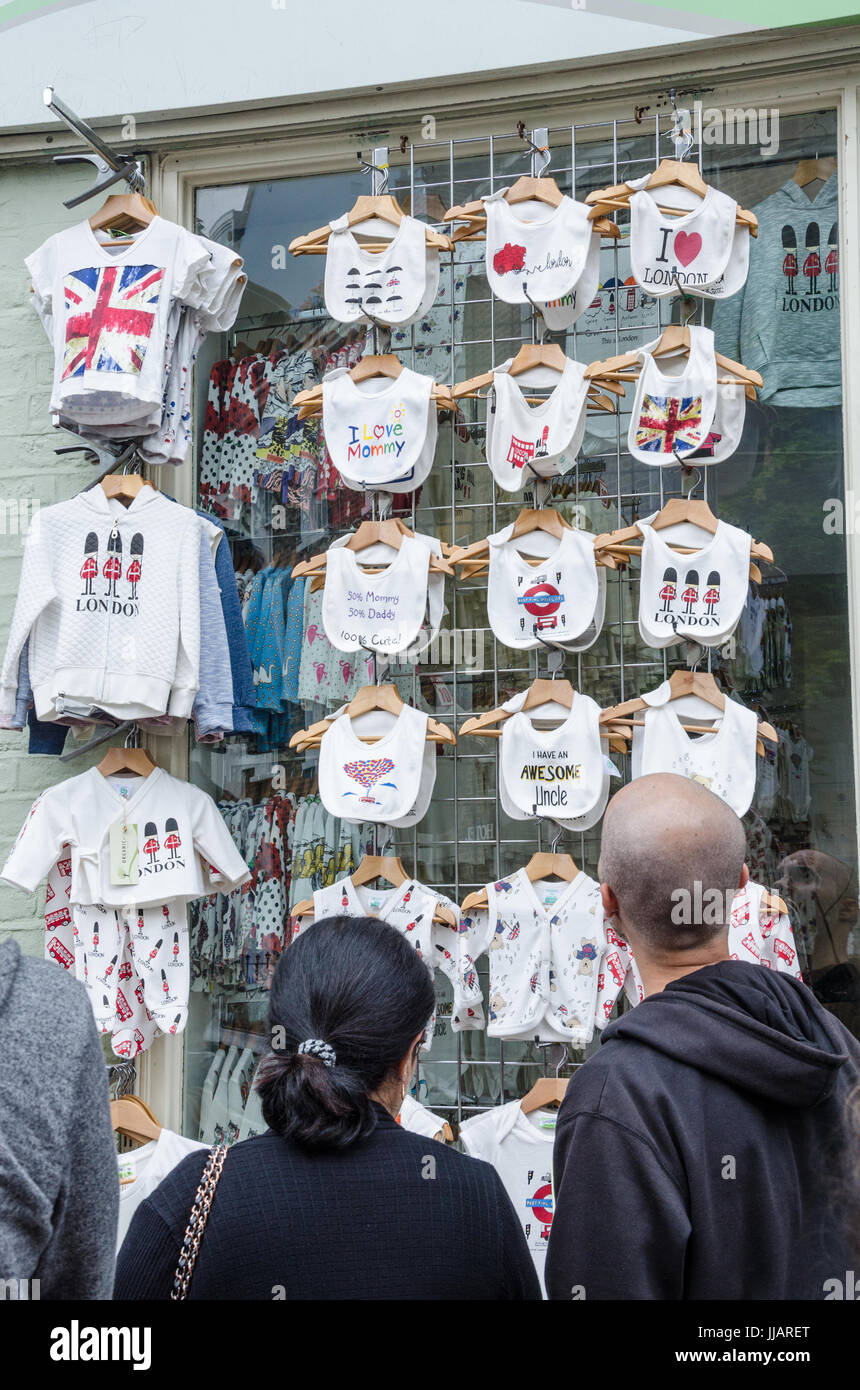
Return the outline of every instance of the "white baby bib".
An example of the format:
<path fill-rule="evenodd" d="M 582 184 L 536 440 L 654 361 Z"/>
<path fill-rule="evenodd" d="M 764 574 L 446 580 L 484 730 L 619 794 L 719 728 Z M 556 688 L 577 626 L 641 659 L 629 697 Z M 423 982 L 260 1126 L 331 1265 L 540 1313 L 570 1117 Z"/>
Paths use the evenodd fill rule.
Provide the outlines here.
<path fill-rule="evenodd" d="M 409 706 L 404 706 L 390 730 L 373 743 L 364 743 L 354 731 L 350 717 L 346 712 L 336 719 L 323 736 L 320 747 L 319 776 L 320 797 L 329 814 L 351 820 L 390 823 L 407 816 L 418 799 L 423 769 L 428 716 Z"/>
<path fill-rule="evenodd" d="M 438 254 L 428 259 L 424 224 L 405 215 L 385 251 L 369 252 L 360 246 L 345 215 L 331 222 L 325 265 L 324 294 L 326 308 L 331 317 L 340 322 L 370 322 L 371 318 L 390 326 L 404 326 L 418 316 L 428 299 L 432 304 L 438 286 L 439 268 Z"/>
<path fill-rule="evenodd" d="M 361 488 L 391 488 L 396 481 L 399 490 L 407 491 L 418 484 L 406 482 L 429 457 L 428 472 L 435 450 L 437 431 L 436 407 L 431 397 L 433 379 L 405 368 L 395 379 L 371 378 L 357 384 L 346 369 L 325 376 L 322 387 L 322 416 L 325 441 L 333 461 L 344 477 L 355 480 Z"/>
<path fill-rule="evenodd" d="M 706 533 L 697 528 L 688 528 L 698 539 L 690 541 L 674 527 L 655 532 L 650 524 L 654 516 L 637 522 L 643 533 L 639 610 L 639 630 L 643 641 L 650 647 L 663 648 L 682 640 L 691 640 L 708 647 L 721 645 L 733 632 L 739 621 L 748 593 L 751 537 L 740 529 L 719 521 L 714 535 L 692 554 L 680 554 L 671 548 L 665 537 L 669 536 L 677 544 L 696 544 Z"/>
<path fill-rule="evenodd" d="M 340 651 L 353 652 L 361 648 L 388 655 L 405 651 L 419 635 L 426 610 L 430 548 L 415 538 L 405 537 L 390 564 L 378 574 L 364 574 L 355 552 L 343 546 L 331 548 L 327 553 L 325 584 L 322 607 L 323 624 L 329 641 Z"/>
<path fill-rule="evenodd" d="M 738 206 L 734 199 L 709 185 L 703 199 L 691 191 L 675 186 L 647 191 L 642 187 L 650 175 L 629 184 L 637 190 L 630 198 L 630 243 L 631 265 L 636 282 L 649 294 L 657 298 L 684 293 L 716 298 L 728 297 L 745 283 L 748 271 L 749 229 L 736 223 Z M 664 201 L 673 206 L 692 206 L 680 216 L 661 214 L 658 203 Z"/>
<path fill-rule="evenodd" d="M 652 353 L 659 339 L 645 345 L 636 353 L 641 364 L 628 430 L 628 450 L 633 457 L 646 464 L 659 466 L 676 464 L 705 444 L 714 421 L 717 397 L 717 371 L 712 329 L 690 326 L 690 354 L 657 364 Z"/>
<path fill-rule="evenodd" d="M 642 726 L 633 728 L 630 775 L 634 778 L 654 773 L 674 773 L 699 782 L 720 797 L 742 818 L 752 803 L 756 780 L 756 746 L 758 721 L 755 712 L 726 697 L 723 715 L 715 732 L 692 737 L 682 728 L 680 716 L 686 699 L 669 703 L 668 681 L 644 698 L 647 702 L 666 700 L 644 711 Z"/>
<path fill-rule="evenodd" d="M 599 585 L 592 538 L 587 532 L 566 528 L 559 540 L 545 532 L 535 531 L 521 538 L 512 538 L 515 522 L 489 538 L 489 570 L 487 592 L 487 608 L 490 625 L 496 638 L 512 649 L 523 650 L 541 647 L 541 638 L 554 644 L 569 645 L 581 639 L 595 623 L 599 597 Z M 538 566 L 531 565 L 522 553 L 541 555 L 544 550 L 549 551 Z"/>
<path fill-rule="evenodd" d="M 563 471 L 558 462 L 563 454 L 572 462 L 581 444 L 585 429 L 587 385 L 582 364 L 567 358 L 562 374 L 552 373 L 553 389 L 547 399 L 534 406 L 529 406 L 524 393 L 529 388 L 508 373 L 508 362 L 493 372 L 493 385 L 487 408 L 486 453 L 489 466 L 498 485 L 509 493 L 518 491 L 538 473 L 543 478 Z"/>
<path fill-rule="evenodd" d="M 486 271 L 492 294 L 507 303 L 524 304 L 533 301 L 544 302 L 566 296 L 578 282 L 584 270 L 593 235 L 592 225 L 588 218 L 589 208 L 564 195 L 556 208 L 532 201 L 512 207 L 505 199 L 506 188 L 483 199 L 486 216 Z"/>
<path fill-rule="evenodd" d="M 536 729 L 528 713 L 519 710 L 504 723 L 500 742 L 500 777 L 508 802 L 522 814 L 567 820 L 586 815 L 596 808 L 604 791 L 605 769 L 599 730 L 600 707 L 589 697 L 576 692 L 569 716 L 556 728 L 544 731 Z"/>

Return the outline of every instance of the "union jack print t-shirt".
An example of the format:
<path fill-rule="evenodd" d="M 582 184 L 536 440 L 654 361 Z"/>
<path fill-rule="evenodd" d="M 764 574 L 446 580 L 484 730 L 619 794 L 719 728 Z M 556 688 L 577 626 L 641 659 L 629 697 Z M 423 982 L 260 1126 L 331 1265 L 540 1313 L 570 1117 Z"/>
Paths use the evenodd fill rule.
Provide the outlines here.
<path fill-rule="evenodd" d="M 51 237 L 25 261 L 33 281 L 35 304 L 55 350 L 51 409 L 80 423 L 125 424 L 145 417 L 162 400 L 166 334 L 172 300 L 200 308 L 207 295 L 203 277 L 211 256 L 201 241 L 183 228 L 157 216 L 128 244 L 113 247 L 99 241 L 86 221 Z"/>

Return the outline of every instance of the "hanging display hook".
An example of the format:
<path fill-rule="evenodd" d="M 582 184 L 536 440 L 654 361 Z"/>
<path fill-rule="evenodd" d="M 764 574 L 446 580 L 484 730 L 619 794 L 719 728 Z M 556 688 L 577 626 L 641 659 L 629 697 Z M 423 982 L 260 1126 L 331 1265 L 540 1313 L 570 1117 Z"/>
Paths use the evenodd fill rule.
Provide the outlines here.
<path fill-rule="evenodd" d="M 146 191 L 146 180 L 140 163 L 115 151 L 56 95 L 52 86 L 43 90 L 43 102 L 49 110 L 90 147 L 90 153 L 84 152 L 54 156 L 54 163 L 88 162 L 93 165 L 99 176 L 94 184 L 84 192 L 64 202 L 64 206 L 70 209 L 99 194 L 116 183 L 125 180 L 132 192 L 143 195 Z"/>
<path fill-rule="evenodd" d="M 674 141 L 675 160 L 682 161 L 691 153 L 694 142 L 691 113 L 688 108 L 677 108 L 675 97 L 675 88 L 671 88 L 669 93 L 672 110 L 672 126 L 666 136 Z"/>
<path fill-rule="evenodd" d="M 531 173 L 534 178 L 543 178 L 550 166 L 552 157 L 548 142 L 548 128 L 538 128 L 533 130 L 527 135 L 524 123 L 519 123 L 518 130 L 520 137 L 528 148 L 531 161 Z"/>

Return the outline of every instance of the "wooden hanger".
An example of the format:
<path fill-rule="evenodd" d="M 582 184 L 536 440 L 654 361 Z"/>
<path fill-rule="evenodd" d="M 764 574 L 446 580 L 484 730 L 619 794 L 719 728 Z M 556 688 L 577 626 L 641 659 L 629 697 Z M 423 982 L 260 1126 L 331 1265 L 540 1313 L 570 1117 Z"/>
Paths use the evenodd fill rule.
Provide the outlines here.
<path fill-rule="evenodd" d="M 704 198 L 708 188 L 695 164 L 685 161 L 663 159 L 643 187 L 648 190 L 678 186 L 683 187 L 700 198 Z M 627 182 L 593 192 L 586 197 L 585 202 L 601 213 L 612 210 L 621 210 L 629 206 L 629 200 L 635 191 Z M 736 224 L 749 227 L 751 235 L 757 236 L 758 221 L 755 214 L 737 206 Z M 660 212 L 666 215 L 686 215 L 692 210 L 688 208 L 676 208 L 662 202 L 657 205 Z"/>
<path fill-rule="evenodd" d="M 156 769 L 157 765 L 146 749 L 137 747 L 111 747 L 98 765 L 98 771 L 106 778 L 124 772 L 143 777 L 147 777 Z"/>
<path fill-rule="evenodd" d="M 146 1143 L 159 1138 L 162 1132 L 162 1128 L 151 1109 L 139 1096 L 127 1096 L 111 1101 L 110 1106 L 111 1121 L 113 1131 L 124 1135 L 141 1143 Z"/>
<path fill-rule="evenodd" d="M 837 167 L 836 159 L 831 156 L 826 156 L 800 160 L 791 178 L 801 189 L 818 180 L 827 182 L 835 172 Z"/>
<path fill-rule="evenodd" d="M 636 352 L 632 351 L 589 364 L 584 373 L 587 380 L 597 380 L 603 389 L 611 389 L 610 382 L 633 381 L 637 379 L 642 365 Z M 717 366 L 724 374 L 716 379 L 721 384 L 730 384 L 736 380 L 744 384 L 746 399 L 757 400 L 757 390 L 763 386 L 763 379 L 759 373 L 715 351 L 714 356 Z M 688 325 L 671 324 L 664 329 L 651 353 L 654 358 L 683 352 L 689 354 L 691 339 Z"/>
<path fill-rule="evenodd" d="M 671 693 L 670 702 L 693 695 L 722 713 L 725 709 L 726 697 L 711 673 L 680 668 L 673 671 L 669 679 Z M 644 726 L 644 721 L 629 718 L 634 714 L 651 708 L 640 696 L 601 711 L 599 723 L 623 734 L 625 730 Z M 776 744 L 778 735 L 772 725 L 766 722 L 758 721 L 757 750 L 760 756 L 764 754 L 763 739 Z M 708 731 L 700 724 L 681 724 L 685 732 L 700 733 Z"/>
<path fill-rule="evenodd" d="M 508 375 L 515 377 L 535 368 L 544 367 L 563 373 L 568 359 L 558 343 L 542 344 L 522 344 L 508 369 Z M 449 391 L 454 401 L 469 397 L 477 397 L 480 391 L 493 385 L 495 372 L 490 370 L 456 384 Z M 600 392 L 589 390 L 588 402 L 596 409 L 614 413 L 616 409 L 615 403 Z M 624 390 L 615 379 L 596 381 L 597 373 L 589 377 L 602 389 L 623 396 Z M 526 396 L 526 400 L 532 403 L 543 398 Z"/>
<path fill-rule="evenodd" d="M 345 713 L 354 721 L 363 715 L 378 710 L 386 711 L 397 717 L 405 706 L 394 684 L 379 685 L 364 685 L 346 707 Z M 301 730 L 294 734 L 288 745 L 302 750 L 319 745 L 323 736 L 335 721 L 330 717 L 316 723 L 306 730 Z M 452 730 L 431 717 L 427 725 L 427 741 L 437 743 L 456 744 L 456 738 Z M 362 742 L 370 744 L 376 742 L 380 735 L 371 735 L 361 738 Z"/>
<path fill-rule="evenodd" d="M 531 883 L 550 878 L 558 878 L 566 882 L 573 882 L 581 872 L 570 854 L 539 851 L 533 854 L 524 868 L 526 875 Z M 468 895 L 463 901 L 461 912 L 465 913 L 472 909 L 488 907 L 487 886 Z"/>
<path fill-rule="evenodd" d="M 398 518 L 391 518 L 384 521 L 363 521 L 346 544 L 345 548 L 357 553 L 377 543 L 382 543 L 395 550 L 400 550 L 404 538 L 413 538 L 415 533 Z M 324 579 L 327 566 L 328 551 L 316 555 L 295 565 L 292 571 L 292 577 L 312 577 L 312 591 L 321 586 L 315 580 Z M 429 566 L 429 573 L 440 573 L 453 578 L 455 574 L 448 560 L 431 551 Z M 384 564 L 365 568 L 365 573 L 370 575 L 382 572 Z"/>
<path fill-rule="evenodd" d="M 370 219 L 377 219 L 399 227 L 406 214 L 391 194 L 374 195 L 360 195 L 347 215 L 347 224 L 351 230 Z M 325 254 L 331 232 L 330 223 L 312 232 L 293 239 L 288 248 L 293 255 L 316 254 Z M 452 245 L 450 238 L 437 232 L 431 226 L 424 224 L 425 242 L 428 247 L 449 251 Z M 368 243 L 361 248 L 371 252 L 387 251 L 389 243 L 383 240 L 377 243 Z"/>
<path fill-rule="evenodd" d="M 709 534 L 715 535 L 718 523 L 709 506 L 702 499 L 684 498 L 671 498 L 658 513 L 651 525 L 653 529 L 658 530 L 686 522 L 701 528 Z M 642 532 L 638 522 L 630 526 L 597 536 L 594 541 L 595 551 L 601 553 L 607 550 L 623 563 L 625 559 L 642 553 L 642 545 L 635 543 L 637 537 L 642 537 Z M 756 582 L 761 583 L 761 572 L 753 559 L 759 559 L 773 564 L 773 552 L 765 543 L 752 540 L 750 551 L 751 558 L 749 575 Z M 700 548 L 669 542 L 671 549 L 682 555 L 696 554 Z"/>
<path fill-rule="evenodd" d="M 155 490 L 155 485 L 149 479 L 135 473 L 108 474 L 100 480 L 100 485 L 107 498 L 126 499 L 130 501 L 137 497 L 145 485 Z"/>
<path fill-rule="evenodd" d="M 538 530 L 561 540 L 566 531 L 574 529 L 556 510 L 545 508 L 539 509 L 527 508 L 521 511 L 514 524 L 511 539 L 522 539 Z M 466 547 L 452 547 L 448 557 L 450 564 L 461 569 L 461 579 L 472 578 L 487 572 L 489 561 L 489 538 L 484 538 Z M 618 567 L 615 557 L 605 550 L 599 554 L 595 551 L 595 560 L 598 565 L 612 569 Z M 551 557 L 536 556 L 533 561 L 536 569 L 551 562 Z M 516 548 L 529 560 L 527 552 L 521 547 Z"/>
<path fill-rule="evenodd" d="M 349 370 L 349 376 L 357 383 L 376 378 L 396 379 L 403 372 L 403 365 L 395 354 L 367 354 Z M 291 404 L 291 409 L 297 409 L 300 420 L 321 416 L 323 407 L 323 388 L 321 382 L 313 387 L 297 393 Z M 431 397 L 440 411 L 456 409 L 449 387 L 434 381 L 431 390 Z"/>
<path fill-rule="evenodd" d="M 564 195 L 554 178 L 522 175 L 505 192 L 504 199 L 511 206 L 529 201 L 536 201 L 552 207 L 559 206 Z M 449 209 L 443 217 L 446 222 L 466 222 L 466 226 L 455 231 L 452 241 L 475 240 L 484 235 L 486 227 L 486 213 L 483 200 L 479 199 Z M 598 210 L 592 218 L 593 231 L 614 239 L 620 236 L 619 228 Z"/>
<path fill-rule="evenodd" d="M 399 857 L 373 855 L 365 854 L 355 872 L 350 876 L 353 886 L 357 888 L 380 878 L 384 878 L 395 887 L 401 887 L 413 877 L 406 870 Z M 452 910 L 443 904 L 437 902 L 433 920 L 457 929 L 458 924 L 457 918 Z M 306 899 L 296 905 L 292 912 L 293 916 L 300 917 L 307 916 L 313 912 L 313 899 Z M 373 912 L 367 915 L 374 916 Z"/>
<path fill-rule="evenodd" d="M 545 1076 L 538 1079 L 522 1099 L 520 1103 L 523 1114 L 533 1113 L 538 1110 L 561 1104 L 565 1097 L 568 1085 L 568 1078 Z"/>
<path fill-rule="evenodd" d="M 563 678 L 552 679 L 538 677 L 532 682 L 521 708 L 521 712 L 527 712 L 552 702 L 571 710 L 575 693 L 570 682 Z M 501 706 L 476 716 L 470 716 L 458 730 L 458 737 L 469 735 L 498 738 L 502 735 L 499 726 L 516 713 Z M 618 738 L 609 730 L 609 747 L 620 752 L 626 752 L 626 744 L 623 734 Z"/>
<path fill-rule="evenodd" d="M 158 209 L 152 201 L 138 193 L 129 192 L 124 194 L 113 194 L 109 196 L 99 211 L 89 218 L 89 224 L 93 232 L 115 228 L 125 231 L 140 231 L 151 223 L 158 214 Z M 106 245 L 129 245 L 134 243 L 135 237 L 111 239 Z"/>

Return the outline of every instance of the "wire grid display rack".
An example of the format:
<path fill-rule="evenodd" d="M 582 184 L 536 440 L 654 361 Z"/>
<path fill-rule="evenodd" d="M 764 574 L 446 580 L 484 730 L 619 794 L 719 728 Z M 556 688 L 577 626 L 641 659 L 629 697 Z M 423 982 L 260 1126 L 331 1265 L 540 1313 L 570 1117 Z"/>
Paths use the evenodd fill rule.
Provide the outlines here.
<path fill-rule="evenodd" d="M 604 637 L 581 653 L 514 652 L 493 638 L 486 616 L 486 580 L 446 581 L 446 614 L 439 637 L 413 666 L 377 664 L 377 680 L 394 680 L 403 696 L 456 729 L 468 714 L 493 707 L 536 677 L 557 674 L 604 706 L 654 687 L 668 672 L 667 654 L 643 647 L 637 628 L 638 575 L 629 569 L 608 574 Z M 590 434 L 573 468 L 547 488 L 510 495 L 496 488 L 483 453 L 486 401 L 465 400 L 458 421 L 441 426 L 434 468 L 410 512 L 400 513 L 414 529 L 461 545 L 491 534 L 514 520 L 523 505 L 554 505 L 573 522 L 606 532 L 657 510 L 668 496 L 685 492 L 692 470 L 648 468 L 634 462 L 625 449 L 632 389 L 628 387 L 615 415 L 604 417 L 610 433 Z M 377 850 L 399 854 L 417 877 L 460 903 L 469 892 L 516 870 L 537 848 L 569 851 L 581 869 L 596 875 L 600 831 L 562 833 L 552 823 L 509 821 L 498 804 L 498 741 L 467 737 L 439 754 L 433 803 L 423 822 L 408 831 L 379 831 Z M 450 384 L 501 364 L 525 342 L 539 341 L 544 326 L 533 309 L 494 301 L 484 273 L 484 241 L 458 242 L 453 255 L 441 255 L 439 314 L 392 335 L 390 347 L 406 365 Z M 569 1074 L 597 1046 L 597 1034 L 586 1049 L 572 1052 L 563 1044 L 501 1043 L 475 1031 L 451 1035 L 445 1020 L 451 1009 L 448 983 L 439 976 L 438 1040 L 419 1068 L 418 1098 L 453 1120 L 521 1094 L 542 1071 Z M 508 185 L 528 168 L 529 147 L 520 130 L 474 138 L 414 144 L 393 160 L 387 187 L 404 208 L 443 231 L 442 211 Z M 631 281 L 627 214 L 615 214 L 622 237 L 601 247 L 600 285 L 593 309 L 564 334 L 543 334 L 585 365 L 655 339 L 669 321 L 705 322 L 703 301 L 649 298 Z M 644 121 L 587 123 L 548 129 L 549 168 L 563 192 L 582 200 L 592 190 L 647 174 L 664 157 L 673 157 L 671 111 Z M 706 468 L 694 478 L 698 496 L 715 503 Z M 232 339 L 271 330 L 271 318 L 264 328 L 237 321 Z M 325 314 L 306 311 L 278 321 L 286 329 Z M 485 1003 L 490 992 L 486 957 L 478 963 Z M 584 497 L 592 508 L 590 519 L 581 516 Z M 614 758 L 623 779 L 627 759 Z"/>

